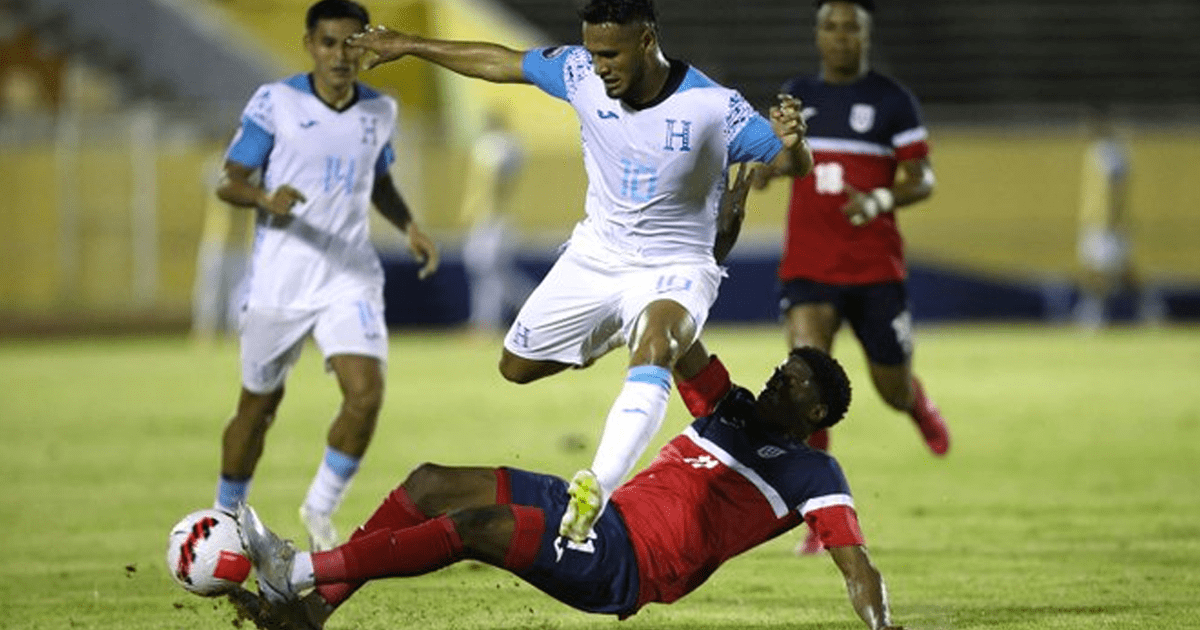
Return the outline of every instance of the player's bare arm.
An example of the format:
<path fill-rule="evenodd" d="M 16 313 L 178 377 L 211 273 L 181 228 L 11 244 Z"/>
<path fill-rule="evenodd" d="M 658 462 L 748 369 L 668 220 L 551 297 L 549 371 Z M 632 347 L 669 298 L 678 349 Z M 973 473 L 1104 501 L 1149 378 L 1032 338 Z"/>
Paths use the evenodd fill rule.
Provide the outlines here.
<path fill-rule="evenodd" d="M 719 263 L 723 262 L 736 242 L 745 216 L 745 204 L 753 179 L 753 174 L 759 165 L 753 164 L 739 163 L 733 179 L 727 182 L 725 191 L 721 200 L 717 220 L 717 234 L 713 248 L 714 259 Z"/>
<path fill-rule="evenodd" d="M 522 68 L 524 52 L 511 49 L 497 44 L 484 42 L 465 42 L 431 39 L 392 30 L 382 26 L 371 26 L 366 31 L 351 36 L 347 41 L 351 46 L 363 49 L 369 53 L 363 56 L 363 65 L 368 68 L 407 56 L 419 57 L 465 76 L 501 83 L 527 83 Z"/>
<path fill-rule="evenodd" d="M 408 207 L 389 174 L 376 176 L 372 194 L 372 202 L 382 215 L 398 229 L 406 235 L 408 247 L 415 259 L 424 265 L 418 272 L 418 278 L 423 280 L 436 272 L 440 261 L 440 257 L 434 241 L 419 229 Z"/>
<path fill-rule="evenodd" d="M 788 94 L 778 95 L 779 103 L 769 109 L 769 120 L 775 134 L 785 147 L 771 162 L 771 176 L 805 177 L 813 168 L 813 157 L 806 139 L 807 126 L 801 114 L 802 104 L 796 97 Z"/>
<path fill-rule="evenodd" d="M 225 202 L 235 206 L 247 208 L 257 208 L 273 214 L 284 216 L 289 215 L 293 206 L 306 200 L 302 193 L 287 185 L 282 185 L 270 192 L 255 184 L 251 180 L 254 169 L 233 161 L 227 161 L 224 166 L 222 177 L 216 192 L 217 196 Z"/>
<path fill-rule="evenodd" d="M 829 554 L 843 574 L 851 603 L 860 618 L 873 630 L 903 630 L 902 626 L 892 625 L 886 590 L 882 577 L 871 561 L 864 547 L 860 545 L 829 547 Z"/>
<path fill-rule="evenodd" d="M 864 191 L 845 185 L 848 201 L 841 209 L 853 225 L 864 225 L 881 214 L 919 202 L 931 196 L 935 179 L 929 158 L 923 157 L 918 159 L 905 160 L 898 163 L 894 184 L 890 187 Z"/>

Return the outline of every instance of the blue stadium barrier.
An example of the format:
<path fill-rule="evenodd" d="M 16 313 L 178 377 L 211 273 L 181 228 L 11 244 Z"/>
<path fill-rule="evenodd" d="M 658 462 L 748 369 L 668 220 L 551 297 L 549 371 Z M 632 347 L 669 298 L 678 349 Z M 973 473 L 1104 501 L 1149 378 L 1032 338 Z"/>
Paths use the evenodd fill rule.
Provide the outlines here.
<path fill-rule="evenodd" d="M 910 262 L 909 290 L 914 319 L 917 323 L 964 321 L 1032 321 L 1051 322 L 1068 320 L 1078 298 L 1078 291 L 1066 280 L 1016 280 L 992 277 L 951 268 Z M 469 307 L 467 279 L 460 258 L 451 253 L 445 256 L 438 273 L 423 282 L 417 279 L 418 265 L 409 258 L 383 257 L 386 278 L 385 295 L 387 322 L 392 327 L 449 327 L 462 325 L 467 319 Z M 710 313 L 710 323 L 770 323 L 778 320 L 778 282 L 775 275 L 777 260 L 769 256 L 736 256 L 728 261 L 728 276 L 723 282 L 719 296 Z M 1168 320 L 1200 320 L 1200 286 L 1166 286 L 1160 288 Z M 1132 321 L 1137 314 L 1133 296 L 1116 296 L 1109 305 L 1114 321 Z M 554 261 L 551 257 L 531 255 L 518 259 L 518 265 L 533 278 L 542 278 Z"/>

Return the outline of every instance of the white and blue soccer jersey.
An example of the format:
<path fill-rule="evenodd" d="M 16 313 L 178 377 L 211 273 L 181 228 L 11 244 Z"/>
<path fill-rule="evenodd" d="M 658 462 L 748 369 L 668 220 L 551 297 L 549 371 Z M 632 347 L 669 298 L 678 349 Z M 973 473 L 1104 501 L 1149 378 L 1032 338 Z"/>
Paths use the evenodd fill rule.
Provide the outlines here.
<path fill-rule="evenodd" d="M 529 50 L 523 60 L 524 77 L 549 94 L 569 102 L 580 120 L 584 164 L 589 181 L 585 204 L 586 218 L 575 227 L 570 244 L 637 263 L 711 261 L 718 208 L 730 163 L 757 161 L 768 162 L 783 148 L 768 123 L 737 91 L 721 86 L 687 64 L 672 60 L 670 77 L 661 97 L 638 109 L 607 95 L 602 80 L 594 73 L 590 53 L 579 45 Z"/>
<path fill-rule="evenodd" d="M 247 302 L 250 308 L 305 309 L 321 308 L 337 300 L 381 298 L 384 277 L 378 255 L 370 241 L 368 217 L 376 177 L 385 173 L 395 157 L 390 143 L 397 114 L 397 101 L 358 83 L 352 102 L 341 110 L 333 109 L 317 97 L 308 74 L 300 74 L 284 80 L 260 86 L 244 110 L 239 129 L 227 153 L 227 160 L 262 170 L 263 184 L 268 191 L 287 184 L 300 192 L 307 200 L 295 205 L 289 218 L 260 212 L 257 221 Z"/>

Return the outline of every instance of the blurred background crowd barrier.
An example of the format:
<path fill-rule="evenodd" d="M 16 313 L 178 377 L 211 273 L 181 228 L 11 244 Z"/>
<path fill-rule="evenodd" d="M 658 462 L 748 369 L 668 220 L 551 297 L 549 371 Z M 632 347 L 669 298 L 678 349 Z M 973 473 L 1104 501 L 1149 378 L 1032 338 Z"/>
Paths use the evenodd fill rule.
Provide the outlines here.
<path fill-rule="evenodd" d="M 1190 0 L 1113 1 L 1035 0 L 884 2 L 877 13 L 872 63 L 911 88 L 924 105 L 938 183 L 932 200 L 901 213 L 912 269 L 911 287 L 917 320 L 1067 319 L 1077 298 L 1081 166 L 1088 147 L 1087 120 L 1098 108 L 1110 113 L 1131 154 L 1130 237 L 1138 274 L 1162 296 L 1166 318 L 1200 320 L 1200 49 L 1200 3 Z M 236 281 L 216 282 L 216 276 L 240 273 L 248 243 L 245 212 L 221 206 L 212 193 L 223 152 L 255 85 L 310 68 L 301 45 L 306 0 L 0 0 L 0 331 L 187 329 L 205 292 L 233 293 Z M 388 313 L 392 325 L 459 325 L 467 319 L 468 297 L 461 263 L 463 175 L 472 144 L 489 111 L 502 111 L 526 149 L 525 164 L 513 191 L 511 222 L 521 236 L 519 261 L 532 275 L 544 272 L 582 210 L 585 180 L 579 155 L 577 123 L 569 107 L 529 86 L 499 86 L 467 80 L 414 60 L 366 72 L 361 78 L 400 99 L 402 110 L 394 176 L 422 222 L 443 247 L 446 263 L 435 279 L 419 284 L 394 231 L 381 220 L 373 228 L 388 271 Z M 763 111 L 787 76 L 816 70 L 811 3 L 806 0 L 658 0 L 664 49 L 743 93 Z M 382 0 L 366 2 L 375 22 L 432 36 L 496 41 L 518 48 L 580 39 L 572 0 Z M 775 316 L 774 274 L 786 211 L 787 186 L 778 183 L 751 197 L 749 216 L 713 317 L 714 321 L 772 320 Z"/>

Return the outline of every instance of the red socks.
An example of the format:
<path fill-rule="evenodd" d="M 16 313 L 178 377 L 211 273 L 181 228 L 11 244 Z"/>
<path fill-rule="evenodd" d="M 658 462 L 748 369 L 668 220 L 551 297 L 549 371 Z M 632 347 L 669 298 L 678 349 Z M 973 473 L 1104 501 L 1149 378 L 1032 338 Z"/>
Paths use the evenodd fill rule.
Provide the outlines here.
<path fill-rule="evenodd" d="M 729 373 L 716 355 L 712 355 L 708 364 L 697 374 L 690 379 L 677 381 L 677 388 L 687 408 L 693 417 L 702 417 L 712 414 L 719 401 L 733 388 Z"/>
<path fill-rule="evenodd" d="M 426 522 L 429 518 L 420 511 L 412 501 L 403 486 L 399 486 L 389 495 L 370 518 L 352 534 L 350 540 L 355 541 L 374 532 L 384 530 L 403 529 Z M 317 585 L 316 590 L 325 601 L 335 608 L 351 596 L 363 584 L 362 580 L 352 582 L 331 582 Z"/>
<path fill-rule="evenodd" d="M 359 582 L 375 578 L 419 575 L 444 567 L 462 558 L 463 545 L 452 521 L 445 515 L 404 529 L 379 530 L 357 538 L 331 551 L 312 554 L 314 577 L 318 584 Z"/>

